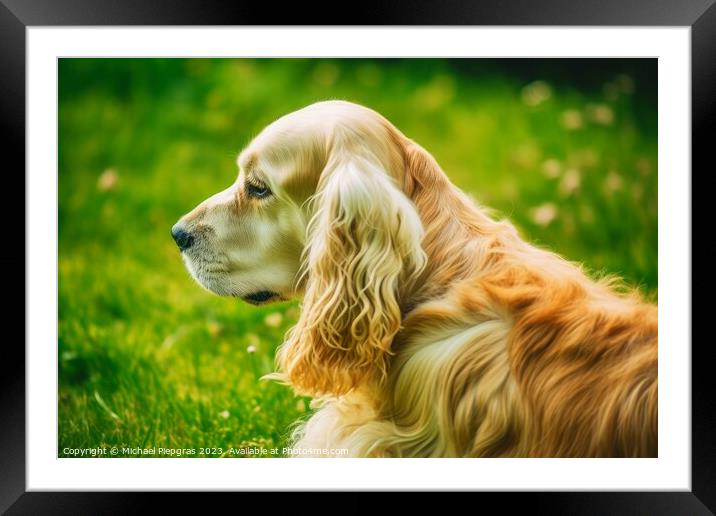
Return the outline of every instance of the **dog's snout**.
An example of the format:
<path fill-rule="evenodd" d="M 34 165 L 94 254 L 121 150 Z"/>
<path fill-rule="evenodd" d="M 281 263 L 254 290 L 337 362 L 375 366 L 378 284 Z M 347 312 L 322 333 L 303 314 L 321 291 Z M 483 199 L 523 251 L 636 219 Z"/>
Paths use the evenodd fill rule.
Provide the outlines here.
<path fill-rule="evenodd" d="M 172 228 L 171 232 L 172 236 L 179 248 L 183 251 L 191 247 L 194 242 L 194 238 L 180 223 L 176 223 Z"/>

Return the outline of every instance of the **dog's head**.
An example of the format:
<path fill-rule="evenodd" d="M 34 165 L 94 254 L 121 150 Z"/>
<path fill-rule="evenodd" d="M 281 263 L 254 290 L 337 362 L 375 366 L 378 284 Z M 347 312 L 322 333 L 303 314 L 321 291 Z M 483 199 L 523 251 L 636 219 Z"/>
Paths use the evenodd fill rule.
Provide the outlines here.
<path fill-rule="evenodd" d="M 313 392 L 339 392 L 347 390 L 370 370 L 381 366 L 378 357 L 385 353 L 400 324 L 400 292 L 423 267 L 425 258 L 421 245 L 423 228 L 415 207 L 404 193 L 406 157 L 402 136 L 392 125 L 374 111 L 348 102 L 332 101 L 314 104 L 281 118 L 266 127 L 238 157 L 239 176 L 229 188 L 209 198 L 179 220 L 171 231 L 190 272 L 199 283 L 216 294 L 238 297 L 255 304 L 304 296 L 302 316 L 279 357 L 294 384 Z"/>

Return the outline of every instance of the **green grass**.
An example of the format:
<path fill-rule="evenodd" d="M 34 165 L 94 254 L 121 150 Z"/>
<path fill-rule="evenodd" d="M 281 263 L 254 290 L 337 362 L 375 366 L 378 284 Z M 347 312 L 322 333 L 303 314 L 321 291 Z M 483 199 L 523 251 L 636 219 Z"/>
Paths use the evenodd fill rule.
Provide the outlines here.
<path fill-rule="evenodd" d="M 585 85 L 570 75 L 535 82 L 501 67 L 467 68 L 443 61 L 199 60 L 64 60 L 60 61 L 59 144 L 59 456 L 66 456 L 62 449 L 107 446 L 186 448 L 219 447 L 225 451 L 248 446 L 283 447 L 291 423 L 308 414 L 308 402 L 283 386 L 257 379 L 273 369 L 273 352 L 298 315 L 298 302 L 256 308 L 206 293 L 191 280 L 169 235 L 172 224 L 204 198 L 234 182 L 236 154 L 261 128 L 279 116 L 317 100 L 339 98 L 360 102 L 381 112 L 434 155 L 454 182 L 478 200 L 514 222 L 526 238 L 585 264 L 592 272 L 618 274 L 656 300 L 657 290 L 657 164 L 655 97 L 649 74 L 628 72 L 629 62 L 605 69 L 602 77 Z M 560 70 L 553 60 L 550 70 Z"/>

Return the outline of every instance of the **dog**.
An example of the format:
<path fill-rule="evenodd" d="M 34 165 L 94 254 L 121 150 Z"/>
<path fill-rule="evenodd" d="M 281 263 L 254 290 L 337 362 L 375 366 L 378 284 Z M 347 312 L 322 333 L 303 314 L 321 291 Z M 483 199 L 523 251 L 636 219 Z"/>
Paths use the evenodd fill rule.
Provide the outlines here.
<path fill-rule="evenodd" d="M 314 413 L 292 431 L 292 455 L 319 456 L 339 450 L 351 457 L 656 457 L 658 445 L 657 306 L 644 301 L 637 292 L 620 290 L 611 278 L 590 279 L 579 266 L 523 240 L 510 222 L 496 220 L 451 183 L 434 158 L 377 112 L 342 100 L 312 103 L 269 124 L 238 156 L 238 180 L 182 217 L 171 231 L 189 271 L 199 284 L 215 294 L 237 297 L 255 305 L 301 297 L 300 317 L 277 352 L 277 371 L 270 376 L 291 386 L 298 394 L 312 396 Z"/>

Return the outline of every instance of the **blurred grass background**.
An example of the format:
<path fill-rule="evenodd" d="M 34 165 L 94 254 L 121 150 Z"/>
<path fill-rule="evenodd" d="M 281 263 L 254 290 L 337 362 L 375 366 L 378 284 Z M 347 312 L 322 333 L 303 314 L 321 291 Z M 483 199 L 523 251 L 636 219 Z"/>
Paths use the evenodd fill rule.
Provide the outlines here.
<path fill-rule="evenodd" d="M 234 181 L 236 154 L 267 124 L 279 116 L 321 99 L 347 99 L 376 109 L 433 154 L 453 181 L 480 202 L 512 220 L 526 238 L 585 264 L 593 273 L 617 273 L 655 300 L 657 293 L 657 149 L 656 60 L 544 59 L 479 60 L 171 59 L 60 59 L 59 68 L 59 457 L 65 447 L 121 446 L 142 447 L 223 447 L 282 447 L 291 422 L 308 414 L 308 402 L 280 385 L 256 380 L 273 368 L 273 352 L 298 315 L 297 302 L 258 308 L 210 295 L 192 282 L 169 235 L 172 224 L 199 202 Z"/>

